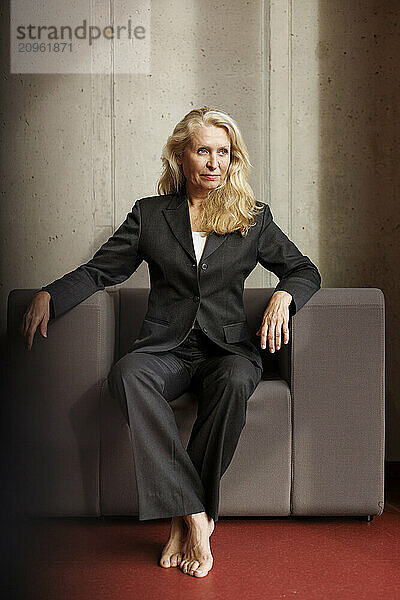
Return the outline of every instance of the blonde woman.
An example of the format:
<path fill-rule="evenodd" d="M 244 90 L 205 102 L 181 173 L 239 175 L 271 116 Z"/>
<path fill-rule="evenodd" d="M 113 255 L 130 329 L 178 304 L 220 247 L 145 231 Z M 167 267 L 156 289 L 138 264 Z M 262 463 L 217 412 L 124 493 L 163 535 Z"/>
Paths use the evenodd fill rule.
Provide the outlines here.
<path fill-rule="evenodd" d="M 321 279 L 317 267 L 294 245 L 274 222 L 269 206 L 263 203 L 257 204 L 248 181 L 251 164 L 237 124 L 229 115 L 219 110 L 206 107 L 190 111 L 176 126 L 162 151 L 163 172 L 158 185 L 158 195 L 137 200 L 127 218 L 90 261 L 43 288 L 33 299 L 23 318 L 22 331 L 29 350 L 38 325 L 42 335 L 47 337 L 47 324 L 98 290 L 123 282 L 134 272 L 144 259 L 148 264 L 151 284 L 147 313 L 138 337 L 125 355 L 114 364 L 108 376 L 110 392 L 120 401 L 131 429 L 139 498 L 139 520 L 172 517 L 170 535 L 158 563 L 163 567 L 179 566 L 183 572 L 196 577 L 205 577 L 214 564 L 209 540 L 218 517 L 220 479 L 231 461 L 246 419 L 247 402 L 262 377 L 261 350 L 276 351 L 289 341 L 289 317 L 299 310 L 320 287 Z M 279 281 L 266 307 L 259 330 L 260 350 L 251 341 L 243 303 L 244 282 L 258 262 L 278 276 Z M 198 411 L 187 448 L 183 447 L 169 402 L 191 388 L 198 396 Z"/>

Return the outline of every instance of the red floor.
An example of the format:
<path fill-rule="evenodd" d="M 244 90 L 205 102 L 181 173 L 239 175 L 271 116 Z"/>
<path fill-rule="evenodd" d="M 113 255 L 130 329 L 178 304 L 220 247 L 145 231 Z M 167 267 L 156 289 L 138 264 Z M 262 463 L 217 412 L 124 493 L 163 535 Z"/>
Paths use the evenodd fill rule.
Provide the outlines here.
<path fill-rule="evenodd" d="M 195 578 L 183 573 L 177 568 L 164 569 L 158 566 L 159 553 L 168 536 L 169 529 L 168 520 L 139 522 L 135 519 L 49 519 L 27 524 L 21 532 L 14 531 L 12 552 L 7 557 L 14 557 L 11 583 L 3 597 L 48 600 L 79 600 L 83 599 L 110 600 L 160 599 L 171 600 L 237 600 L 269 599 L 324 600 L 400 599 L 400 492 L 398 484 L 388 481 L 384 513 L 369 523 L 352 518 L 278 518 L 241 520 L 220 518 L 210 541 L 215 565 L 205 578 Z M 19 561 L 16 569 L 16 556 Z"/>

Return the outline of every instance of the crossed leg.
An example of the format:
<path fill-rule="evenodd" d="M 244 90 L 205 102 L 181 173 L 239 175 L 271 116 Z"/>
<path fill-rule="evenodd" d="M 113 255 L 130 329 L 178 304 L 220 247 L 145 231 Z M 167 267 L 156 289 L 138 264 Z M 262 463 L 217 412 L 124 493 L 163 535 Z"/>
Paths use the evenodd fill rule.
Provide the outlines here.
<path fill-rule="evenodd" d="M 179 566 L 183 572 L 203 578 L 212 567 L 213 561 L 209 540 L 218 518 L 219 481 L 230 462 L 245 421 L 247 400 L 259 381 L 260 371 L 246 358 L 230 354 L 210 358 L 199 362 L 193 382 L 199 397 L 198 412 L 187 450 L 183 447 L 174 416 L 169 403 L 189 388 L 193 375 L 182 360 L 170 353 L 153 353 L 131 352 L 120 359 L 109 374 L 110 392 L 126 405 L 131 430 L 139 498 L 139 520 L 172 517 L 170 537 L 162 552 L 159 564 L 164 567 Z"/>
<path fill-rule="evenodd" d="M 220 479 L 231 462 L 246 420 L 247 402 L 260 380 L 262 371 L 246 358 L 237 355 L 230 354 L 214 357 L 200 364 L 191 382 L 198 396 L 197 417 L 192 429 L 191 436 L 188 443 L 187 451 L 203 483 L 208 514 L 191 515 L 186 521 L 191 524 L 190 534 L 179 566 L 183 572 L 196 576 L 204 576 L 211 569 L 213 562 L 209 541 L 218 517 Z"/>

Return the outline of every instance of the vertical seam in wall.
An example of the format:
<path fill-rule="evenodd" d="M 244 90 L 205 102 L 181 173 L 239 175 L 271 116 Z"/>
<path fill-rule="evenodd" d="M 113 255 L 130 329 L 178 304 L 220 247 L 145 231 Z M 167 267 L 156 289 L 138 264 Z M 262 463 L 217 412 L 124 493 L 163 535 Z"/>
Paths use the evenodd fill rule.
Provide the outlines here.
<path fill-rule="evenodd" d="M 262 87 L 262 165 L 263 172 L 262 183 L 263 202 L 267 201 L 270 205 L 271 197 L 271 87 L 270 83 L 271 73 L 271 21 L 270 0 L 262 0 L 262 17 L 261 42 L 264 55 L 264 59 L 261 66 L 262 71 L 261 75 Z M 264 287 L 272 287 L 271 279 L 272 281 L 271 273 L 263 268 L 263 283 Z M 267 183 L 264 182 L 267 177 Z M 267 23 L 264 22 L 267 18 Z"/>
<path fill-rule="evenodd" d="M 292 172 L 293 162 L 292 158 L 293 146 L 293 130 L 292 126 L 293 120 L 293 113 L 292 106 L 293 108 L 292 95 L 292 40 L 293 36 L 292 28 L 293 24 L 292 13 L 293 8 L 292 4 L 292 0 L 288 0 L 288 33 L 289 31 L 288 40 L 288 179 L 289 177 L 288 186 L 289 195 L 288 204 L 289 209 L 288 214 L 288 231 L 291 238 L 293 234 L 292 226 L 293 222 L 293 205 L 292 182 Z"/>
<path fill-rule="evenodd" d="M 95 246 L 96 227 L 95 212 L 96 204 L 95 189 L 96 191 L 95 182 L 94 155 L 95 135 L 95 80 L 93 70 L 93 45 L 90 51 L 91 62 L 90 71 L 91 101 L 91 173 L 91 203 L 92 225 L 91 250 L 92 256 L 95 251 L 94 244 Z M 91 0 L 89 7 L 89 14 L 90 22 L 93 23 L 93 3 L 96 0 Z"/>
<path fill-rule="evenodd" d="M 260 113 L 261 121 L 260 151 L 261 157 L 261 189 L 262 201 L 266 203 L 266 191 L 268 179 L 268 169 L 269 167 L 267 158 L 268 148 L 266 140 L 266 134 L 269 129 L 268 113 L 269 107 L 269 89 L 266 72 L 269 75 L 269 54 L 268 49 L 267 26 L 268 25 L 265 21 L 267 17 L 266 13 L 267 7 L 266 8 L 267 0 L 261 0 L 261 30 L 260 34 L 261 56 L 262 58 L 260 66 L 261 90 L 261 109 Z M 268 57 L 268 64 L 266 61 Z"/>
<path fill-rule="evenodd" d="M 260 82 L 261 94 L 259 99 L 260 103 L 260 137 L 259 141 L 260 145 L 260 166 L 261 170 L 260 175 L 260 185 L 261 201 L 265 202 L 265 157 L 264 153 L 265 145 L 265 110 L 263 100 L 266 97 L 265 92 L 265 79 L 264 75 L 265 71 L 264 67 L 265 59 L 265 46 L 264 42 L 265 30 L 264 0 L 261 0 L 260 5 L 260 36 L 259 40 L 260 46 Z"/>
<path fill-rule="evenodd" d="M 110 168 L 111 175 L 110 179 L 111 191 L 110 189 L 112 208 L 112 230 L 115 231 L 116 225 L 116 211 L 115 188 L 115 101 L 114 97 L 115 91 L 115 47 L 113 37 L 110 41 L 111 60 L 110 87 L 111 85 L 110 100 L 110 152 L 111 170 Z M 114 31 L 114 0 L 109 0 L 110 6 L 110 21 Z"/>

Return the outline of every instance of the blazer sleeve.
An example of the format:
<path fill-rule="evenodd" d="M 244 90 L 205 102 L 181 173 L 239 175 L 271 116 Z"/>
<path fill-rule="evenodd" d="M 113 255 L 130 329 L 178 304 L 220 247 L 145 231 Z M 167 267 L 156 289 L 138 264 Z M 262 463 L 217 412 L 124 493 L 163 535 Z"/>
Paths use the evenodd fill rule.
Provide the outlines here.
<path fill-rule="evenodd" d="M 41 291 L 46 291 L 51 294 L 50 311 L 50 319 L 57 317 L 66 312 L 90 296 L 97 291 L 109 286 L 118 284 L 126 280 L 136 270 L 143 260 L 139 250 L 139 243 L 141 227 L 141 221 L 139 201 L 136 202 L 132 209 L 128 214 L 125 220 L 114 233 L 96 252 L 91 260 L 51 283 L 42 287 Z"/>
<path fill-rule="evenodd" d="M 303 255 L 297 247 L 285 234 L 273 220 L 270 208 L 266 203 L 263 215 L 263 221 L 258 241 L 258 260 L 264 268 L 268 269 L 278 276 L 280 280 L 273 291 L 286 291 L 292 295 L 292 299 L 289 309 L 290 316 L 294 315 L 311 297 L 321 286 L 321 277 L 317 268 L 307 256 Z"/>

